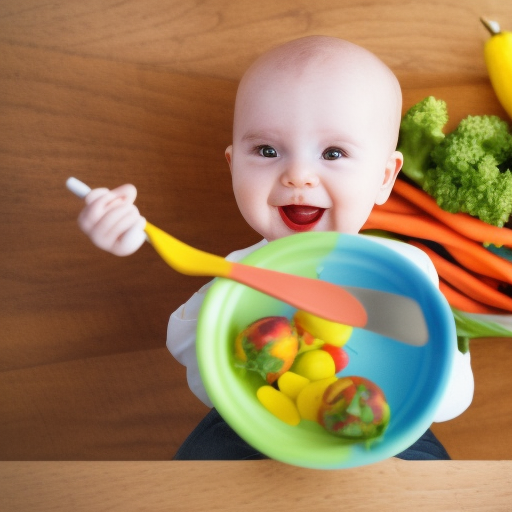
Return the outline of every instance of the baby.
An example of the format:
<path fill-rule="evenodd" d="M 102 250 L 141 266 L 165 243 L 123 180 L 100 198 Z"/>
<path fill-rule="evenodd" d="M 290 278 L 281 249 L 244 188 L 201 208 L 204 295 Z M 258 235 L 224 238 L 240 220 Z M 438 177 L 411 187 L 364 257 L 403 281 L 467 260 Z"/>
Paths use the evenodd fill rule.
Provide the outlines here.
<path fill-rule="evenodd" d="M 236 97 L 232 144 L 224 151 L 231 171 L 235 199 L 245 220 L 264 239 L 254 246 L 231 254 L 226 258 L 236 261 L 268 242 L 294 233 L 308 231 L 334 231 L 357 235 L 375 204 L 383 204 L 388 198 L 402 165 L 402 156 L 396 149 L 401 113 L 401 90 L 396 77 L 386 65 L 370 52 L 354 44 L 333 37 L 311 36 L 289 42 L 267 52 L 252 65 L 241 80 Z M 129 184 L 112 190 L 94 189 L 86 198 L 86 205 L 79 217 L 79 225 L 97 246 L 116 255 L 127 255 L 136 251 L 144 241 L 144 221 L 134 204 L 136 189 Z M 201 382 L 195 352 L 195 332 L 198 315 L 208 284 L 172 315 L 169 323 L 167 346 L 176 359 L 187 367 L 187 377 L 190 388 L 206 405 L 212 406 Z M 178 458 L 259 458 L 258 454 L 237 437 L 213 410 L 194 432 L 178 453 Z M 455 365 L 450 383 L 435 420 L 444 421 L 462 413 L 472 403 L 473 379 L 468 355 L 458 353 L 454 339 Z M 438 284 L 437 274 L 429 258 L 415 247 L 398 242 L 375 238 L 413 260 Z M 439 453 L 434 458 L 447 458 L 446 453 L 439 444 Z M 212 445 L 220 448 L 213 454 Z"/>

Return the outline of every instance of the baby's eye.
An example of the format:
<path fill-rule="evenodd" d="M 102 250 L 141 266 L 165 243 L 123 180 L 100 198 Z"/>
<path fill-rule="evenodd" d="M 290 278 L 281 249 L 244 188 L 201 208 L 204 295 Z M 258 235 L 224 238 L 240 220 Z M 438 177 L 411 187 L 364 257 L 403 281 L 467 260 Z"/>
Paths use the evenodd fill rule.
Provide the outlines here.
<path fill-rule="evenodd" d="M 258 146 L 257 150 L 260 155 L 267 158 L 275 158 L 278 156 L 277 152 L 273 147 L 266 145 L 261 145 L 263 146 Z"/>
<path fill-rule="evenodd" d="M 327 160 L 335 160 L 343 157 L 344 153 L 340 149 L 336 148 L 327 148 L 322 155 L 323 158 Z"/>

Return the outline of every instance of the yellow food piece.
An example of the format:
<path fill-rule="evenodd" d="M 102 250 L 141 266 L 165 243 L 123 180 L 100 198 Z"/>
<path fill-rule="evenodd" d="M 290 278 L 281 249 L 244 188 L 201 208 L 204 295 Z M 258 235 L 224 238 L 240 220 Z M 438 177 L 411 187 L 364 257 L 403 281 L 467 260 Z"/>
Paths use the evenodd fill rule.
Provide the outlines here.
<path fill-rule="evenodd" d="M 300 354 L 307 351 L 314 350 L 321 348 L 325 343 L 324 341 L 314 337 L 306 333 L 305 335 L 299 336 L 299 345 L 298 354 Z"/>
<path fill-rule="evenodd" d="M 301 418 L 317 422 L 319 409 L 322 402 L 323 395 L 328 386 L 329 386 L 338 379 L 334 376 L 328 378 L 309 383 L 302 390 L 297 397 L 296 404 Z"/>
<path fill-rule="evenodd" d="M 505 31 L 501 31 L 497 22 L 488 22 L 482 20 L 487 29 L 488 28 L 492 35 L 487 41 L 484 47 L 484 56 L 490 80 L 497 97 L 503 107 L 512 119 L 512 32 Z"/>
<path fill-rule="evenodd" d="M 335 375 L 335 364 L 331 355 L 327 352 L 323 350 L 313 350 L 304 353 L 297 357 L 292 367 L 292 371 L 306 378 L 311 381 L 315 381 L 331 377 Z"/>
<path fill-rule="evenodd" d="M 326 343 L 339 347 L 343 346 L 347 342 L 351 335 L 354 327 L 323 319 L 299 309 L 294 316 L 294 320 L 297 326 L 310 334 L 315 338 L 322 340 Z"/>
<path fill-rule="evenodd" d="M 298 425 L 301 419 L 299 413 L 298 408 L 292 400 L 282 392 L 269 385 L 261 386 L 257 391 L 257 397 L 261 404 L 271 413 L 279 419 L 292 426 Z"/>
<path fill-rule="evenodd" d="M 279 390 L 291 399 L 295 400 L 302 389 L 310 382 L 309 379 L 290 371 L 286 372 L 278 378 L 278 384 Z"/>

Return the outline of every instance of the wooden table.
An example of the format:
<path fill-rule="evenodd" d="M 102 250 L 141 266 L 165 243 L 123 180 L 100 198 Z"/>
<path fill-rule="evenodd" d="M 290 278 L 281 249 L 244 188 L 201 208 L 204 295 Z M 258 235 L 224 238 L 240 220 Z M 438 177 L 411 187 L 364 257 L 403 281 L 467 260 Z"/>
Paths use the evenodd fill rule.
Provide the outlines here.
<path fill-rule="evenodd" d="M 499 0 L 458 0 L 430 3 L 423 0 L 281 0 L 203 0 L 105 0 L 42 2 L 35 0 L 1 0 L 0 11 L 0 459 L 15 461 L 168 460 L 206 410 L 188 390 L 184 370 L 164 348 L 168 315 L 206 281 L 171 272 L 147 246 L 130 258 L 118 259 L 94 248 L 75 226 L 81 202 L 64 189 L 65 179 L 72 174 L 94 186 L 113 186 L 127 181 L 138 185 L 138 206 L 151 221 L 192 245 L 222 255 L 260 240 L 242 220 L 233 198 L 224 149 L 230 143 L 234 95 L 238 81 L 249 63 L 267 48 L 290 39 L 311 34 L 338 35 L 367 47 L 391 66 L 403 85 L 405 109 L 429 94 L 447 100 L 451 127 L 467 114 L 504 114 L 490 87 L 481 50 L 488 35 L 478 19 L 481 14 L 496 19 L 512 31 L 512 2 Z M 204 487 L 224 478 L 223 491 L 243 466 L 246 496 L 237 501 L 242 509 L 265 488 L 278 495 L 277 481 L 305 501 L 311 489 L 300 484 L 307 473 L 268 463 L 243 465 L 203 465 L 87 463 L 36 463 L 4 464 L 4 477 L 12 473 L 11 493 L 27 484 L 27 502 L 44 492 L 46 503 L 59 501 L 54 486 L 77 491 L 61 497 L 61 503 L 93 499 L 98 488 L 98 502 L 109 487 L 134 499 L 164 499 L 175 483 L 193 478 Z M 471 349 L 477 389 L 472 407 L 458 419 L 433 427 L 454 459 L 512 460 L 512 371 L 511 339 L 475 341 Z M 374 484 L 390 503 L 411 471 L 425 491 L 402 486 L 418 504 L 427 491 L 439 485 L 438 502 L 458 499 L 472 507 L 481 483 L 486 497 L 493 480 L 503 481 L 503 464 L 471 463 L 464 465 L 380 465 L 364 472 L 314 475 L 319 486 L 325 477 L 336 484 L 320 494 L 326 504 L 340 500 L 339 486 L 351 475 L 361 490 L 364 474 L 385 474 L 387 485 Z M 455 481 L 456 494 L 446 492 L 448 472 Z M 202 497 L 189 488 L 189 501 L 198 506 Z M 70 475 L 80 476 L 89 485 L 83 489 Z M 159 482 L 144 491 L 142 483 Z M 265 485 L 251 487 L 251 479 Z"/>
<path fill-rule="evenodd" d="M 220 462 L 24 462 L 0 463 L 0 510 L 26 512 L 90 512 L 173 511 L 194 512 L 215 511 L 252 512 L 262 510 L 331 512 L 335 510 L 398 512 L 431 512 L 471 511 L 510 512 L 512 503 L 512 462 L 411 462 L 389 460 L 375 465 L 347 470 L 330 471 L 308 470 L 284 465 L 274 461 Z"/>

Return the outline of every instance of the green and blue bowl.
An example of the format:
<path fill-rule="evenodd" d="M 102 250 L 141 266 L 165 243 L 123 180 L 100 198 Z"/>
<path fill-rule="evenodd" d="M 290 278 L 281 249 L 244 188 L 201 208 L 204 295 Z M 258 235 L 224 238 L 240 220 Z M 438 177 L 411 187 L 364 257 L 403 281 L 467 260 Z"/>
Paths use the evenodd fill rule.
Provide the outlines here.
<path fill-rule="evenodd" d="M 315 423 L 304 420 L 297 426 L 287 425 L 268 412 L 257 399 L 256 391 L 264 382 L 256 375 L 250 375 L 234 366 L 234 342 L 237 334 L 251 322 L 264 316 L 283 315 L 291 318 L 295 310 L 291 306 L 245 286 L 226 279 L 218 279 L 208 292 L 200 314 L 197 336 L 197 354 L 200 372 L 207 392 L 214 405 L 225 420 L 244 440 L 268 457 L 290 464 L 310 468 L 329 469 L 354 467 L 374 463 L 399 454 L 415 442 L 430 426 L 447 385 L 453 358 L 453 348 L 456 336 L 452 313 L 444 297 L 423 271 L 406 257 L 366 236 L 310 232 L 290 236 L 270 243 L 246 257 L 243 263 L 313 278 L 318 278 L 342 285 L 356 286 L 401 294 L 417 300 L 424 312 L 429 334 L 428 342 L 422 347 L 411 346 L 357 327 L 345 347 L 350 359 L 349 364 L 339 375 L 357 375 L 370 379 L 384 391 L 391 410 L 391 420 L 385 433 L 375 442 L 347 444 Z"/>

